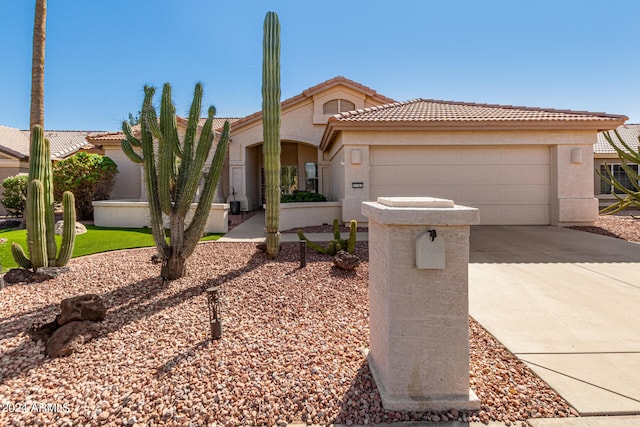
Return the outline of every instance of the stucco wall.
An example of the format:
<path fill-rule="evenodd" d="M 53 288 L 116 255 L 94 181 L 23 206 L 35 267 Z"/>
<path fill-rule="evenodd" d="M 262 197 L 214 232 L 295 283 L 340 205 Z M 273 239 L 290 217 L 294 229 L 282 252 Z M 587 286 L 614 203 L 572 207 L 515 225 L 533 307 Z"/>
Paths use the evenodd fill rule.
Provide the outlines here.
<path fill-rule="evenodd" d="M 23 165 L 21 168 L 21 163 L 19 160 L 15 159 L 4 158 L 0 157 L 0 184 L 1 184 L 3 180 L 9 177 L 17 175 L 23 172 L 29 172 Z M 0 215 L 7 215 L 7 212 L 3 205 L 0 202 Z M 4 189 L 0 186 L 0 198 L 3 197 Z"/>
<path fill-rule="evenodd" d="M 115 162 L 118 168 L 118 173 L 116 176 L 114 186 L 110 195 L 110 199 L 138 199 L 142 198 L 142 174 L 141 170 L 142 166 L 131 161 L 122 151 L 119 145 L 118 146 L 104 145 L 105 155 Z"/>
<path fill-rule="evenodd" d="M 449 173 L 470 174 L 469 180 L 473 180 L 474 172 L 482 174 L 479 181 L 488 183 L 486 188 L 474 196 L 488 201 L 485 211 L 492 209 L 491 215 L 495 217 L 504 216 L 500 223 L 550 223 L 556 225 L 591 222 L 597 220 L 597 203 L 593 191 L 593 159 L 592 146 L 596 139 L 595 131 L 467 131 L 426 131 L 398 130 L 356 131 L 346 130 L 341 132 L 328 153 L 331 159 L 331 172 L 337 197 L 343 202 L 343 219 L 360 218 L 359 203 L 366 198 L 372 201 L 377 195 L 371 193 L 371 185 L 377 185 L 388 176 L 392 182 L 428 181 L 437 187 L 439 176 L 446 178 L 445 171 L 435 172 L 402 167 L 378 169 L 374 178 L 369 172 L 371 168 L 370 155 L 381 147 L 392 147 L 396 150 L 414 150 L 409 157 L 415 159 L 416 165 L 427 167 L 430 163 L 436 169 L 446 165 L 439 164 L 438 156 L 443 155 L 442 161 L 451 162 L 450 147 L 457 147 L 466 154 L 460 157 L 460 163 L 451 164 L 461 169 L 450 168 Z M 500 204 L 500 195 L 492 190 L 491 180 L 498 178 L 508 181 L 512 175 L 523 181 L 519 191 L 525 190 L 525 195 L 512 194 L 509 209 L 503 209 Z M 353 150 L 360 150 L 361 164 L 352 164 L 351 154 Z M 442 194 L 418 194 L 427 196 L 432 195 L 452 198 L 457 202 L 462 202 L 444 191 Z M 495 164 L 495 168 L 477 168 L 475 163 Z M 363 182 L 363 189 L 351 188 L 353 181 Z M 534 207 L 528 202 L 529 198 L 538 199 Z M 519 157 L 525 160 L 526 167 L 520 166 Z M 511 203 L 519 197 L 523 198 L 522 203 Z M 387 164 L 393 166 L 393 160 L 389 158 Z M 481 147 L 492 147 L 488 152 Z M 448 180 L 443 179 L 441 184 L 446 185 Z M 535 209 L 539 212 L 535 215 L 530 209 Z M 392 157 L 392 150 L 385 153 Z M 500 191 L 506 191 L 507 187 L 503 186 Z M 534 165 L 540 157 L 539 166 Z M 539 198 L 548 199 L 546 203 Z M 384 194 L 390 196 L 398 194 Z"/>

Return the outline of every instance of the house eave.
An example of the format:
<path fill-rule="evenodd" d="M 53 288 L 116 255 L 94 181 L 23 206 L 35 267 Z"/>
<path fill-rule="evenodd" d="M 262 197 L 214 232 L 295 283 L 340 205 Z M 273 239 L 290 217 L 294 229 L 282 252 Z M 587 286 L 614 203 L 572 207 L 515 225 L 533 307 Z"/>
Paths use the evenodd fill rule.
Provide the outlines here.
<path fill-rule="evenodd" d="M 617 116 L 604 119 L 580 120 L 564 120 L 546 121 L 542 120 L 532 121 L 482 121 L 478 120 L 458 121 L 394 121 L 390 122 L 372 121 L 340 121 L 334 117 L 330 118 L 325 130 L 319 147 L 321 151 L 327 151 L 335 140 L 339 132 L 347 130 L 359 131 L 363 130 L 372 131 L 383 131 L 387 130 L 400 131 L 415 131 L 419 130 L 432 131 L 518 131 L 541 130 L 585 130 L 602 131 L 615 129 L 629 119 L 625 116 Z"/>

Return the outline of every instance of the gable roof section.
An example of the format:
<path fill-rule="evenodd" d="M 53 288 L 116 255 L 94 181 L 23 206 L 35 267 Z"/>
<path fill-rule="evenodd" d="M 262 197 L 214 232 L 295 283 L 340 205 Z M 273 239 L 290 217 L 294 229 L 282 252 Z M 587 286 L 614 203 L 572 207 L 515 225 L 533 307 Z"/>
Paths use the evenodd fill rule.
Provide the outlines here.
<path fill-rule="evenodd" d="M 342 113 L 330 117 L 320 146 L 323 150 L 330 146 L 340 130 L 362 128 L 371 129 L 418 129 L 441 130 L 462 130 L 466 129 L 481 130 L 573 129 L 588 129 L 603 130 L 614 129 L 628 119 L 626 116 L 580 111 L 562 110 L 505 105 L 483 104 L 425 99 L 420 98 L 408 101 L 393 103 Z"/>
<path fill-rule="evenodd" d="M 21 130 L 4 126 L 0 126 L 0 151 L 12 157 L 15 157 L 19 159 L 24 159 L 28 158 L 30 141 L 28 132 L 22 131 Z"/>
<path fill-rule="evenodd" d="M 61 159 L 70 155 L 76 152 L 81 148 L 87 146 L 89 143 L 86 138 L 92 131 L 45 131 L 45 138 L 48 138 L 50 142 L 51 159 Z M 26 130 L 21 130 L 3 126 L 0 126 L 0 151 L 20 159 L 28 159 L 29 155 L 30 141 L 30 131 Z"/>
<path fill-rule="evenodd" d="M 111 143 L 115 143 L 119 144 L 121 140 L 125 139 L 125 134 L 121 131 L 117 131 L 115 132 L 109 132 L 95 133 L 88 136 L 87 140 L 94 144 Z M 237 118 L 213 118 L 213 127 L 214 131 L 221 131 L 224 124 L 227 119 L 232 124 L 240 119 Z M 140 136 L 140 125 L 133 125 L 132 129 L 134 136 Z M 177 117 L 177 123 L 186 126 L 189 119 Z M 198 124 L 199 126 L 203 126 L 208 118 L 200 118 Z"/>
<path fill-rule="evenodd" d="M 371 98 L 381 104 L 386 104 L 396 102 L 392 99 L 377 93 L 375 90 L 342 76 L 338 76 L 304 90 L 302 93 L 287 99 L 281 102 L 281 108 L 283 109 L 312 97 L 316 94 L 336 86 L 344 86 L 355 90 Z M 262 119 L 262 111 L 258 111 L 233 123 L 232 129 L 236 129 Z"/>
<path fill-rule="evenodd" d="M 639 135 L 640 137 L 640 124 L 627 124 L 620 126 L 616 129 L 621 137 L 628 146 L 637 152 L 640 148 Z M 597 141 L 594 147 L 594 154 L 617 154 L 616 150 L 607 142 L 603 132 L 599 132 L 597 136 Z M 619 142 L 613 131 L 609 133 L 614 143 L 620 148 L 625 149 Z"/>

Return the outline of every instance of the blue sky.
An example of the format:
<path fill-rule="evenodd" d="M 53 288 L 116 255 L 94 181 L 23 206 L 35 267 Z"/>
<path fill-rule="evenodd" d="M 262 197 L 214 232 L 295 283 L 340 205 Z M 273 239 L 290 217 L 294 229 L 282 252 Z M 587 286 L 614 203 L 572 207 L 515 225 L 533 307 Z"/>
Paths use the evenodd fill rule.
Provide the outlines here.
<path fill-rule="evenodd" d="M 112 0 L 106 1 L 50 0 L 48 6 L 45 75 L 45 127 L 51 130 L 118 130 L 123 119 L 140 109 L 144 83 L 159 87 L 170 81 L 178 113 L 185 114 L 191 101 L 194 83 L 200 81 L 204 83 L 206 105 L 215 104 L 220 117 L 242 117 L 261 109 L 262 24 L 266 11 L 275 10 L 281 19 L 281 60 L 282 100 L 291 97 L 316 84 L 341 74 L 398 101 L 421 98 L 582 110 L 628 115 L 630 123 L 640 123 L 640 0 L 435 1 L 421 0 L 329 2 L 325 1 L 205 0 Z M 32 37 L 35 0 L 0 0 L 0 125 L 24 129 L 28 127 Z"/>

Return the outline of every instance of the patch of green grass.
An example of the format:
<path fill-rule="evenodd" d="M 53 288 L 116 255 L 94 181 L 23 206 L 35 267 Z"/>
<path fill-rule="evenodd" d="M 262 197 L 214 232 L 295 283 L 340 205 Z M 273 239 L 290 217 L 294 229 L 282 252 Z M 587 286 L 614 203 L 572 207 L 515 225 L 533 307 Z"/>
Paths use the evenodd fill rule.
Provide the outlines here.
<path fill-rule="evenodd" d="M 116 250 L 156 246 L 150 228 L 110 228 L 98 227 L 87 225 L 87 233 L 76 236 L 72 258 L 98 253 Z M 15 262 L 11 253 L 11 246 L 12 242 L 18 242 L 27 253 L 26 234 L 26 230 L 9 229 L 0 231 L 0 238 L 7 239 L 7 242 L 0 244 L 0 261 L 3 272 L 18 266 Z M 201 241 L 210 241 L 219 239 L 223 234 L 210 234 L 202 238 Z M 61 236 L 55 236 L 59 247 L 61 240 Z"/>

